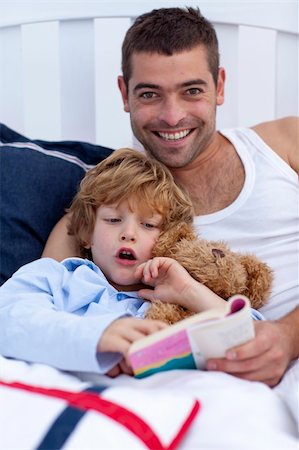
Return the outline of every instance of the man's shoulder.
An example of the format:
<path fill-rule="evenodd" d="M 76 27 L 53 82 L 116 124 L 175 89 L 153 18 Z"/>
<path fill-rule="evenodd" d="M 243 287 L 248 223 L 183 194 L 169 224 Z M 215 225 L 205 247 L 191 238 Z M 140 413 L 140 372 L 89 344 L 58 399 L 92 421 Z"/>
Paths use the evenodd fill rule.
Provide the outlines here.
<path fill-rule="evenodd" d="M 277 137 L 282 134 L 282 135 L 297 134 L 298 138 L 298 132 L 299 118 L 295 116 L 289 116 L 282 118 L 276 120 L 260 123 L 253 126 L 251 128 L 260 135 L 263 139 L 265 138 L 269 139 Z"/>
<path fill-rule="evenodd" d="M 299 118 L 294 116 L 290 116 L 279 119 L 261 123 L 250 128 L 257 133 L 264 141 L 270 147 L 297 172 L 299 168 L 298 154 L 299 148 Z"/>

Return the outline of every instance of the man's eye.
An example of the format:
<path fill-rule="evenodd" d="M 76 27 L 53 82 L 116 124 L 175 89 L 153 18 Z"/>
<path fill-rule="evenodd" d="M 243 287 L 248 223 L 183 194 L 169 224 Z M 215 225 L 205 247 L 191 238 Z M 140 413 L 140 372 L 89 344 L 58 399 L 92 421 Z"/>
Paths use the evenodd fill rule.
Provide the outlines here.
<path fill-rule="evenodd" d="M 201 89 L 197 88 L 191 88 L 187 90 L 187 94 L 191 96 L 195 96 L 201 94 L 203 91 Z"/>
<path fill-rule="evenodd" d="M 143 99 L 151 99 L 156 97 L 157 95 L 156 93 L 152 92 L 144 92 L 139 96 Z"/>

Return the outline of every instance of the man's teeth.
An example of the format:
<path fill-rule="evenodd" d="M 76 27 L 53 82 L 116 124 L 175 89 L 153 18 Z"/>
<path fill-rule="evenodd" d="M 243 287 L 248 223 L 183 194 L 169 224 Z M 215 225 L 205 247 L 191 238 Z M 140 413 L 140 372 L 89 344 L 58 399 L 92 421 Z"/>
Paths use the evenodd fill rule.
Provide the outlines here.
<path fill-rule="evenodd" d="M 159 136 L 163 138 L 163 139 L 170 140 L 178 140 L 183 138 L 187 136 L 191 131 L 190 129 L 188 130 L 186 130 L 178 132 L 172 133 L 158 132 Z"/>

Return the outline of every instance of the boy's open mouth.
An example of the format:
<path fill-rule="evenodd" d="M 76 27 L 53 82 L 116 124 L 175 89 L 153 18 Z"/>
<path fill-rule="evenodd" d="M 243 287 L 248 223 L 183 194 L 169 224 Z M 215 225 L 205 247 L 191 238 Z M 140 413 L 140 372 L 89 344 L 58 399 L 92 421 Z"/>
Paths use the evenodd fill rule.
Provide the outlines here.
<path fill-rule="evenodd" d="M 132 250 L 128 249 L 120 249 L 117 256 L 119 256 L 117 257 L 124 260 L 128 260 L 135 261 L 137 259 L 135 254 Z"/>

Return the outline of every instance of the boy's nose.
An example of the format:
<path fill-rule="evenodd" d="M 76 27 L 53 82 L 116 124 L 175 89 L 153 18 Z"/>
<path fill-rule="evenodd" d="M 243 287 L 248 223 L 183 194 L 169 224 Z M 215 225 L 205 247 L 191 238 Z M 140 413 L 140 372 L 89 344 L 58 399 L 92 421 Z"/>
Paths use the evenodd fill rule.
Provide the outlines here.
<path fill-rule="evenodd" d="M 129 241 L 134 242 L 136 239 L 136 229 L 133 223 L 126 223 L 128 224 L 124 224 L 120 234 L 120 240 L 123 241 Z"/>
<path fill-rule="evenodd" d="M 124 241 L 128 241 L 135 242 L 136 240 L 136 239 L 135 235 L 128 233 L 122 233 L 121 236 L 121 240 Z"/>

